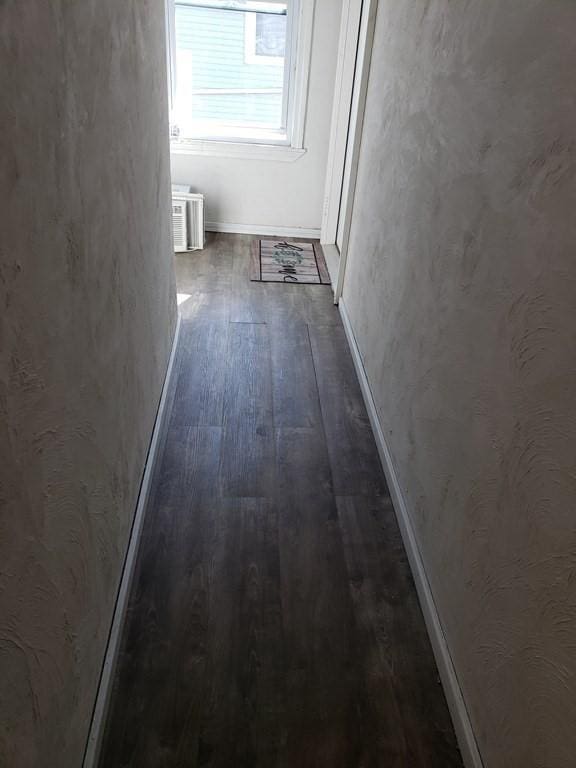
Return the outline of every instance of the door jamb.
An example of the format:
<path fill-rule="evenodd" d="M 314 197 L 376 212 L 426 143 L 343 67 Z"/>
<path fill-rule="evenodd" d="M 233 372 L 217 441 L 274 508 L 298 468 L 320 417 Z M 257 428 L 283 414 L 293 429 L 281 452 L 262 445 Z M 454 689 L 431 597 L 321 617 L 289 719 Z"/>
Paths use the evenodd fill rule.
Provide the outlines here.
<path fill-rule="evenodd" d="M 378 0 L 344 0 L 339 46 L 342 52 L 337 67 L 331 132 L 329 148 L 321 240 L 330 268 L 330 251 L 336 259 L 338 250 L 336 244 L 339 215 L 344 217 L 343 243 L 339 256 L 338 271 L 334 287 L 334 301 L 337 305 L 342 293 L 347 259 L 362 133 Z M 350 172 L 346 179 L 347 151 L 351 152 L 350 159 Z M 354 27 L 349 29 L 351 23 L 355 22 Z"/>
<path fill-rule="evenodd" d="M 325 191 L 322 227 L 322 245 L 336 243 L 338 220 L 348 131 L 349 127 L 361 14 L 363 0 L 343 0 L 338 48 L 338 57 L 335 81 Z"/>

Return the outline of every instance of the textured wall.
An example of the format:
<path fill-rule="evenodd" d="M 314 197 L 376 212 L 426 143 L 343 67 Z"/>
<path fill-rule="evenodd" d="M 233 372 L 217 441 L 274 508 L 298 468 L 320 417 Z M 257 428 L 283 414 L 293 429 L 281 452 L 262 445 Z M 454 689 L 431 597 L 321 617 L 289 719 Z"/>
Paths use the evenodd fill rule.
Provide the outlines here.
<path fill-rule="evenodd" d="M 2 0 L 0 8 L 0 345 L 0 766 L 8 768 L 75 768 L 80 765 L 135 503 L 176 322 L 171 252 L 163 0 Z"/>
<path fill-rule="evenodd" d="M 576 2 L 567 0 L 380 0 L 354 219 L 344 297 L 417 534 L 427 571 L 486 765 L 490 768 L 567 768 L 576 764 L 576 351 Z"/>

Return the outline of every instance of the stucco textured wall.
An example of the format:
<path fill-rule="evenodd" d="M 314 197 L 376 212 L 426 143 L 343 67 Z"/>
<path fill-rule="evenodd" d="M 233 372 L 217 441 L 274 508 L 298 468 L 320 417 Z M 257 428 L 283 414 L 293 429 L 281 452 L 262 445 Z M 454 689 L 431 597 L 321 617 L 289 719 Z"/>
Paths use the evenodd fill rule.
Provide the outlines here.
<path fill-rule="evenodd" d="M 567 0 L 380 0 L 344 299 L 418 537 L 433 592 L 487 768 L 567 768 L 576 764 L 576 179 L 576 2 Z"/>
<path fill-rule="evenodd" d="M 29 0 L 0 2 L 0 201 L 0 765 L 7 768 L 71 768 L 80 766 L 132 517 L 170 350 L 176 315 L 171 250 L 163 0 Z"/>

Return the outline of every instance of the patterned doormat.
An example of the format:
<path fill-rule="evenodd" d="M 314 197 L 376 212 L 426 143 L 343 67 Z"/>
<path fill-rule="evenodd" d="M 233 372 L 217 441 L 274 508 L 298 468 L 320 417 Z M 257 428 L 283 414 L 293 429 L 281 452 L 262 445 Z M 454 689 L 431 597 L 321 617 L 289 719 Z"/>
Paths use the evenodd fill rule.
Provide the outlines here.
<path fill-rule="evenodd" d="M 255 242 L 251 268 L 251 280 L 265 282 L 277 282 L 287 284 L 331 284 L 321 247 L 317 244 L 306 242 L 297 242 L 268 239 L 262 239 Z"/>

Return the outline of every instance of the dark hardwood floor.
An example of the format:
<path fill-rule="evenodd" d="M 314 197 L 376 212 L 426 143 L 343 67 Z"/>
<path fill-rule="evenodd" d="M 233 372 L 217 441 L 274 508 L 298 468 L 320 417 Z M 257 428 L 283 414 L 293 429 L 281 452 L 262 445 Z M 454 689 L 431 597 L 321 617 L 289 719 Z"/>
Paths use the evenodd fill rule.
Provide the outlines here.
<path fill-rule="evenodd" d="M 462 764 L 352 360 L 330 287 L 250 283 L 248 276 L 251 237 L 213 234 L 205 251 L 176 257 L 178 290 L 189 297 L 180 306 L 183 319 L 175 376 L 137 562 L 100 761 L 101 768 L 451 768 Z"/>

